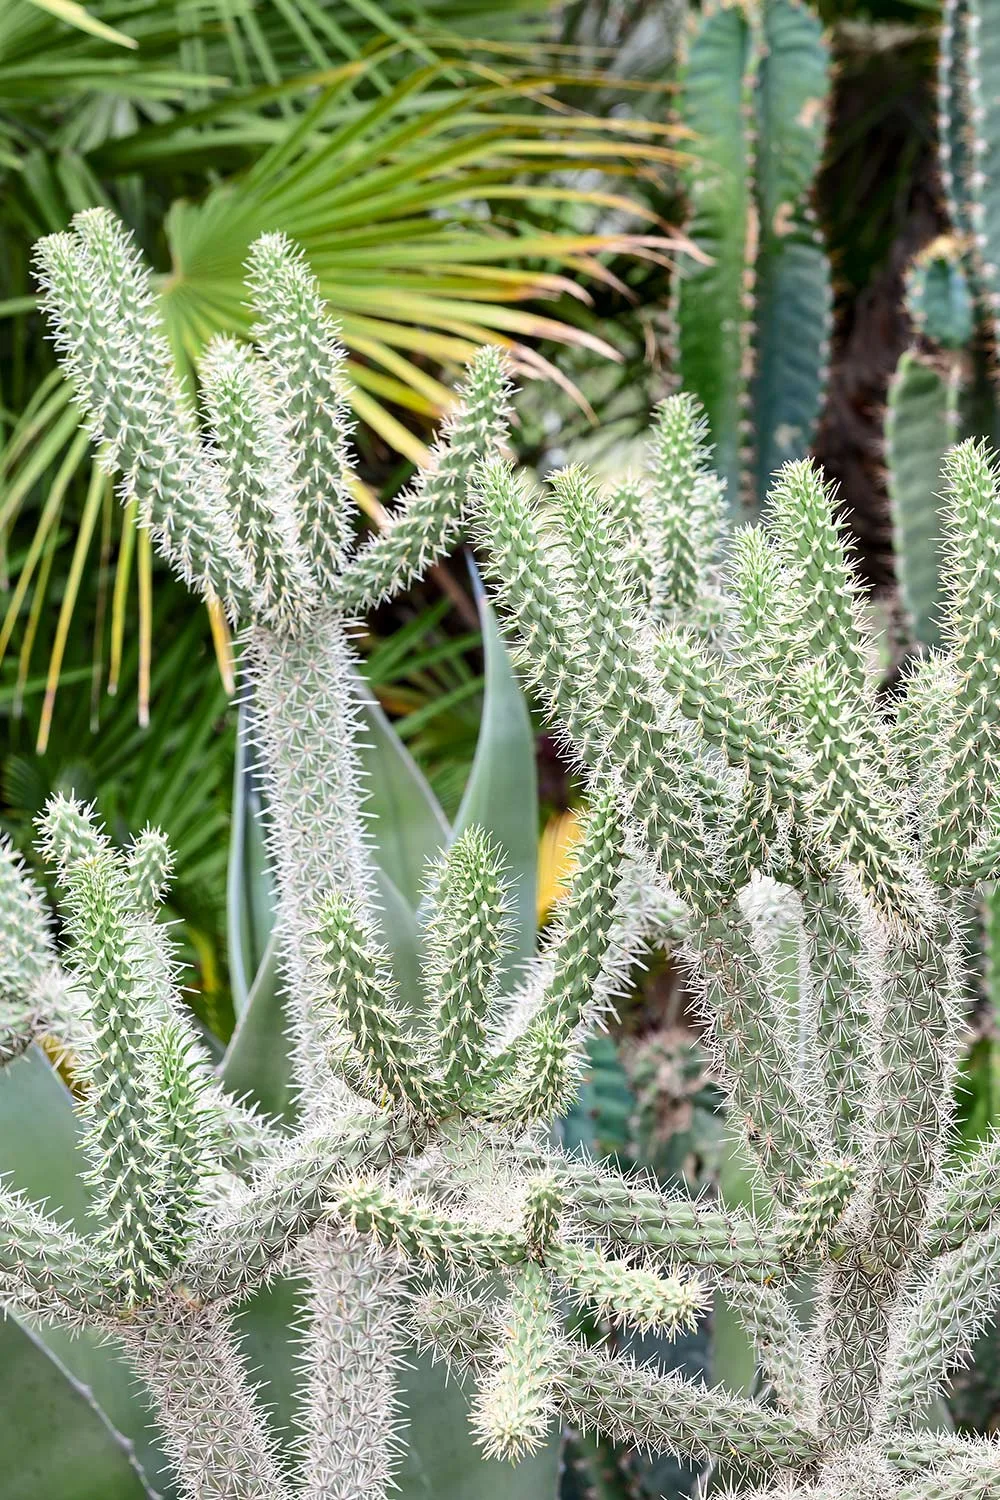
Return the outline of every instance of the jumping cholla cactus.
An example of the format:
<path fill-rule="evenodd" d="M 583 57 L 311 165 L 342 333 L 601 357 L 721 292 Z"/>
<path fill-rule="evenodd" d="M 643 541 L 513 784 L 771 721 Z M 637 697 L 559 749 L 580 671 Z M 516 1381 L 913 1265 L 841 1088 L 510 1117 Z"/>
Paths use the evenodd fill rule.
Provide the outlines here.
<path fill-rule="evenodd" d="M 97 1328 L 121 1346 L 150 1390 L 185 1492 L 194 1500 L 353 1500 L 385 1494 L 395 1465 L 394 1368 L 406 1331 L 473 1379 L 472 1425 L 485 1453 L 513 1459 L 538 1447 L 559 1420 L 653 1451 L 737 1463 L 749 1495 L 821 1500 L 954 1500 L 1000 1493 L 1000 1444 L 920 1431 L 917 1420 L 1000 1299 L 1000 1136 L 958 1170 L 944 1170 L 962 1015 L 955 905 L 1000 863 L 996 765 L 1000 739 L 1000 480 L 975 445 L 950 456 L 946 648 L 919 663 L 895 704 L 877 699 L 858 594 L 820 477 L 805 463 L 786 467 L 771 494 L 768 525 L 724 539 L 698 410 L 682 395 L 660 408 L 647 478 L 604 491 L 585 471 L 565 469 L 538 498 L 499 453 L 507 386 L 495 352 L 479 356 L 444 445 L 389 530 L 352 553 L 339 355 L 310 275 L 290 246 L 269 236 L 250 252 L 258 353 L 225 343 L 210 350 L 203 373 L 208 439 L 176 391 L 145 274 L 115 221 L 90 212 L 39 249 L 47 308 L 94 432 L 166 556 L 243 624 L 271 799 L 272 848 L 293 1023 L 301 1124 L 284 1136 L 220 1089 L 177 1001 L 169 943 L 154 914 L 170 862 L 155 834 L 118 852 L 76 803 L 51 803 L 40 833 L 64 894 L 67 964 L 58 962 L 38 899 L 9 851 L 0 863 L 5 1052 L 47 1030 L 73 1045 L 99 1215 L 85 1240 L 9 1189 L 0 1192 L 0 1289 L 22 1315 Z M 470 828 L 429 874 L 423 937 L 426 1005 L 398 992 L 380 938 L 352 719 L 351 618 L 439 557 L 469 522 L 482 546 L 525 673 L 587 779 L 590 801 L 574 876 L 544 951 L 511 996 L 499 982 L 510 908 L 502 862 L 484 834 Z M 755 1213 L 663 1193 L 553 1147 L 548 1123 L 571 1103 L 581 1074 L 581 1042 L 608 1008 L 643 935 L 667 907 L 674 914 L 737 1128 L 759 1177 Z M 309 1277 L 298 1474 L 286 1477 L 245 1373 L 231 1312 L 272 1274 L 293 1264 Z M 755 1401 L 634 1363 L 587 1339 L 569 1308 L 666 1334 L 691 1325 L 715 1289 L 729 1300 L 753 1337 L 769 1397 Z M 794 997 L 779 983 L 767 912 L 798 934 L 800 981 Z M 817 1290 L 807 1318 L 796 1311 L 790 1285 L 808 1272 Z"/>

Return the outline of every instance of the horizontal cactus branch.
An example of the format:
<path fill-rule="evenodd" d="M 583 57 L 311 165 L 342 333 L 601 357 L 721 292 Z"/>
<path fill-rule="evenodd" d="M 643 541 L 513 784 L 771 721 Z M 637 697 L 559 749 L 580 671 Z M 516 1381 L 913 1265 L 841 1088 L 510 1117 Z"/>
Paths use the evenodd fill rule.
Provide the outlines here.
<path fill-rule="evenodd" d="M 342 354 L 309 266 L 282 236 L 265 235 L 248 256 L 253 344 L 217 343 L 203 361 L 203 422 L 176 383 L 150 278 L 122 226 L 95 210 L 38 249 L 44 304 L 88 426 L 171 566 L 240 622 L 266 801 L 279 959 L 295 1086 L 295 1124 L 268 1123 L 227 1093 L 191 1027 L 159 909 L 170 880 L 170 849 L 154 829 L 120 851 L 85 807 L 56 797 L 43 815 L 41 845 L 59 889 L 62 943 L 54 944 L 42 898 L 7 845 L 0 846 L 0 1063 L 49 1035 L 71 1052 L 92 1211 L 74 1230 L 10 1185 L 0 1190 L 0 1299 L 23 1318 L 87 1327 L 116 1342 L 150 1392 L 179 1491 L 193 1500 L 387 1500 L 404 1444 L 399 1378 L 411 1339 L 471 1377 L 471 1433 L 486 1459 L 541 1461 L 560 1421 L 631 1448 L 734 1464 L 774 1500 L 924 1500 L 996 1493 L 995 1447 L 914 1428 L 996 1303 L 1000 1149 L 993 1138 L 948 1171 L 962 1005 L 961 935 L 954 917 L 998 862 L 1000 479 L 985 448 L 963 443 L 945 463 L 942 643 L 892 699 L 877 697 L 868 628 L 829 488 L 811 464 L 790 463 L 775 480 L 764 526 L 728 532 L 701 409 L 682 393 L 659 408 L 645 471 L 607 485 L 577 466 L 554 473 L 541 494 L 502 455 L 509 391 L 501 357 L 487 349 L 466 375 L 441 440 L 385 534 L 357 543 Z M 399 962 L 397 922 L 367 814 L 354 616 L 418 576 L 463 537 L 476 541 L 517 666 L 582 778 L 586 801 L 572 874 L 538 956 L 512 988 L 513 873 L 484 829 L 466 825 L 427 865 L 423 902 Z M 670 932 L 755 1183 L 748 1209 L 653 1186 L 558 1149 L 550 1126 L 575 1098 L 590 1036 L 611 1008 L 644 938 Z M 745 87 L 769 133 L 815 147 L 808 102 L 788 72 L 799 41 L 816 63 L 816 27 L 802 7 L 769 0 L 758 19 L 731 7 L 707 14 L 692 64 L 707 119 L 717 67 Z M 602 1324 L 669 1337 L 690 1329 L 708 1308 L 709 1293 L 727 1300 L 755 1344 L 763 1395 L 744 1398 L 614 1354 L 596 1339 Z M 279 1452 L 237 1335 L 269 1281 L 295 1276 L 301 1340 L 297 1441 Z M 773 289 L 808 245 L 767 217 L 768 320 L 755 403 L 775 365 Z M 800 218 L 803 172 L 767 161 L 759 196 L 777 211 L 785 178 Z M 743 282 L 742 214 L 739 255 L 720 269 L 731 295 Z M 727 371 L 723 405 L 730 414 L 746 376 Z M 808 1271 L 816 1294 L 798 1308 L 795 1281 Z M 719 467 L 734 471 L 733 432 Z"/>

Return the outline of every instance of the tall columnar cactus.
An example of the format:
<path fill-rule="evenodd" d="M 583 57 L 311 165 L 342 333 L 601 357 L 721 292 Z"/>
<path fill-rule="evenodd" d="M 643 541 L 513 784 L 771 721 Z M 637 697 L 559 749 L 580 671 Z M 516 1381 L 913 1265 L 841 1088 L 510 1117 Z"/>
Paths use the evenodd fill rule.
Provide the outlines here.
<path fill-rule="evenodd" d="M 825 388 L 830 316 L 829 266 L 812 215 L 810 195 L 823 147 L 829 71 L 821 24 L 803 0 L 743 0 L 735 5 L 704 8 L 690 38 L 681 91 L 681 119 L 693 130 L 689 234 L 708 259 L 683 263 L 676 293 L 677 368 L 683 387 L 697 395 L 705 406 L 719 474 L 726 482 L 733 512 L 757 513 L 776 469 L 808 451 Z"/>
<path fill-rule="evenodd" d="M 943 452 L 949 443 L 965 435 L 996 440 L 997 427 L 994 370 L 1000 309 L 1000 26 L 1000 11 L 992 0 L 945 0 L 939 36 L 938 75 L 938 161 L 951 232 L 922 251 L 907 278 L 907 305 L 913 322 L 914 344 L 902 357 L 890 388 L 886 431 L 890 497 L 893 503 L 898 574 L 914 637 L 925 644 L 937 645 L 940 592 L 936 495 Z"/>
<path fill-rule="evenodd" d="M 169 382 L 141 267 L 111 220 L 90 214 L 41 249 L 49 308 L 91 420 L 177 567 L 225 596 L 250 631 L 296 1054 L 300 1118 L 292 1133 L 262 1122 L 220 1088 L 178 1002 L 168 940 L 152 908 L 169 871 L 162 843 L 116 851 L 83 807 L 57 800 L 44 815 L 41 840 L 63 893 L 66 942 L 61 966 L 22 870 L 3 857 L 0 914 L 10 1000 L 3 1033 L 27 1042 L 40 1026 L 73 1034 L 95 1212 L 83 1231 L 6 1187 L 0 1193 L 0 1291 L 20 1316 L 97 1329 L 121 1347 L 153 1399 L 183 1491 L 192 1500 L 327 1500 L 385 1495 L 397 1458 L 395 1371 L 406 1330 L 473 1383 L 471 1424 L 488 1464 L 534 1454 L 560 1420 L 654 1452 L 737 1462 L 750 1495 L 802 1500 L 985 1500 L 1000 1488 L 1000 1445 L 926 1433 L 918 1419 L 999 1300 L 1000 1141 L 991 1137 L 961 1169 L 945 1170 L 961 1019 L 956 902 L 998 865 L 1000 482 L 983 449 L 969 443 L 949 456 L 945 643 L 891 714 L 875 699 L 858 593 L 822 481 L 807 463 L 789 464 L 771 495 L 771 527 L 713 540 L 716 495 L 698 411 L 682 397 L 663 405 L 651 450 L 652 485 L 672 485 L 657 552 L 630 545 L 620 497 L 577 468 L 558 473 L 539 498 L 495 448 L 505 393 L 501 371 L 485 356 L 436 466 L 418 482 L 394 532 L 345 559 L 348 529 L 322 519 L 340 474 L 318 496 L 316 454 L 341 455 L 335 367 L 316 377 L 322 410 L 303 418 L 299 377 L 275 375 L 267 334 L 259 356 L 227 347 L 212 355 L 209 402 L 228 419 L 204 447 Z M 350 613 L 425 564 L 471 516 L 522 668 L 587 780 L 589 801 L 573 879 L 542 953 L 511 995 L 501 980 L 511 901 L 503 865 L 483 832 L 470 828 L 428 874 L 422 947 L 425 1006 L 400 990 L 379 923 L 351 728 Z M 758 1174 L 755 1210 L 728 1210 L 629 1178 L 554 1147 L 549 1126 L 578 1088 L 583 1041 L 609 1007 L 658 895 L 673 910 L 735 1127 Z M 301 1437 L 291 1466 L 278 1452 L 240 1347 L 236 1310 L 288 1266 L 306 1278 Z M 771 1399 L 749 1399 L 613 1353 L 588 1327 L 678 1332 L 699 1319 L 713 1290 L 728 1299 L 753 1338 Z M 306 325 L 294 348 L 335 354 L 304 268 L 288 248 L 267 242 Z M 801 947 L 796 1013 L 785 999 L 765 918 L 770 894 Z M 804 1271 L 816 1278 L 816 1304 L 801 1324 L 791 1286 Z M 146 355 L 120 367 L 107 356 L 143 341 Z M 930 704 L 936 732 L 912 731 Z"/>

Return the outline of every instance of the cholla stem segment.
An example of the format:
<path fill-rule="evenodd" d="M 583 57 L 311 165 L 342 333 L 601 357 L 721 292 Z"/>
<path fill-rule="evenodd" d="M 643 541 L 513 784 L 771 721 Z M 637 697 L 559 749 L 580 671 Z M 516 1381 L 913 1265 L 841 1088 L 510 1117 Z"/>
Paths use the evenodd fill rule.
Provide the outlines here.
<path fill-rule="evenodd" d="M 150 1389 L 185 1500 L 293 1500 L 274 1454 L 272 1441 L 255 1400 L 237 1343 L 221 1312 L 185 1302 L 183 1297 L 167 1296 L 118 1333 L 132 1362 Z"/>

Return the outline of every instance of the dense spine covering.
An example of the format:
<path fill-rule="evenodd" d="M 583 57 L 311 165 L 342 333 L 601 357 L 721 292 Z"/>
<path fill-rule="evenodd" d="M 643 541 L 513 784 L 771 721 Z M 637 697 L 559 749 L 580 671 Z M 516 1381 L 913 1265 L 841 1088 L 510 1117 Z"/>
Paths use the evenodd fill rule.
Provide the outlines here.
<path fill-rule="evenodd" d="M 992 1137 L 964 1165 L 944 1174 L 961 1014 L 955 907 L 996 863 L 1000 485 L 984 450 L 965 444 L 949 458 L 947 612 L 940 653 L 913 673 L 900 700 L 876 704 L 859 596 L 826 487 L 807 464 L 787 466 L 776 483 L 769 529 L 739 531 L 721 557 L 717 488 L 707 482 L 700 415 L 687 397 L 662 409 L 652 475 L 607 492 L 582 469 L 552 475 L 546 505 L 497 453 L 507 392 L 497 355 L 481 356 L 434 466 L 418 481 L 393 530 L 348 561 L 346 429 L 335 340 L 303 260 L 276 236 L 252 252 L 257 351 L 217 347 L 205 370 L 215 441 L 209 448 L 167 374 L 152 292 L 128 240 L 105 214 L 85 215 L 41 252 L 48 305 L 87 416 L 181 573 L 222 595 L 247 628 L 298 1086 L 299 1123 L 285 1140 L 225 1096 L 184 1018 L 156 909 L 169 877 L 169 850 L 152 830 L 121 854 L 77 803 L 53 801 L 43 838 L 61 890 L 73 979 L 60 970 L 39 899 L 8 848 L 0 849 L 0 974 L 9 1054 L 46 1028 L 78 1038 L 97 1222 L 81 1236 L 9 1190 L 0 1193 L 0 1295 L 22 1315 L 93 1326 L 118 1339 L 152 1393 L 182 1491 L 193 1500 L 384 1500 L 398 1444 L 393 1372 L 407 1331 L 476 1377 L 473 1428 L 488 1455 L 537 1452 L 559 1419 L 653 1451 L 740 1461 L 776 1500 L 990 1495 L 999 1471 L 994 1447 L 912 1429 L 996 1302 L 1000 1148 Z M 430 874 L 420 999 L 398 993 L 377 941 L 374 862 L 364 820 L 353 661 L 345 617 L 405 582 L 455 540 L 469 512 L 522 670 L 585 778 L 589 806 L 572 880 L 539 959 L 515 994 L 502 990 L 508 900 L 498 856 L 481 831 L 469 828 Z M 559 1152 L 545 1128 L 574 1095 L 584 1039 L 608 1010 L 651 911 L 669 908 L 713 1042 L 731 1117 L 759 1171 L 753 1211 L 688 1199 Z M 613 1355 L 586 1335 L 596 1320 L 673 1334 L 701 1315 L 711 1285 L 731 1302 L 753 1337 L 774 1403 L 733 1396 Z M 304 1277 L 300 1437 L 294 1474 L 284 1473 L 228 1324 L 229 1312 L 288 1270 Z M 800 963 L 794 1001 L 777 985 L 767 901 L 793 936 Z M 790 1283 L 803 1271 L 815 1278 L 816 1304 L 799 1317 Z"/>
<path fill-rule="evenodd" d="M 281 234 L 267 234 L 252 244 L 248 260 L 248 284 L 257 320 L 252 332 L 268 367 L 294 456 L 294 479 L 298 489 L 302 539 L 322 595 L 327 596 L 335 586 L 351 546 L 349 485 L 352 465 L 347 445 L 352 426 L 345 394 L 345 356 L 315 280 L 301 252 Z"/>
<path fill-rule="evenodd" d="M 479 828 L 471 827 L 458 838 L 440 864 L 429 890 L 431 911 L 426 934 L 428 988 L 435 999 L 434 1025 L 445 1091 L 452 1101 L 460 1104 L 474 1087 L 481 1071 L 489 1021 L 499 990 L 499 965 L 510 935 L 510 896 L 500 857 Z"/>
<path fill-rule="evenodd" d="M 496 346 L 485 346 L 476 356 L 467 378 L 459 390 L 457 405 L 448 418 L 443 437 L 432 451 L 428 466 L 421 470 L 411 491 L 402 500 L 386 531 L 372 538 L 349 562 L 338 583 L 338 604 L 346 614 L 360 614 L 412 584 L 431 565 L 445 556 L 459 539 L 467 502 L 467 481 L 479 461 L 493 453 L 505 431 L 510 390 L 504 358 Z"/>
<path fill-rule="evenodd" d="M 220 598 L 234 615 L 245 609 L 249 579 L 246 559 L 237 541 L 221 469 L 199 445 L 194 416 L 183 397 L 147 273 L 125 230 L 106 211 L 94 210 L 76 215 L 72 234 L 55 235 L 39 243 L 37 263 L 46 307 L 63 361 L 107 468 L 122 475 L 123 497 L 137 500 L 141 521 L 149 527 L 161 551 L 189 583 Z"/>

